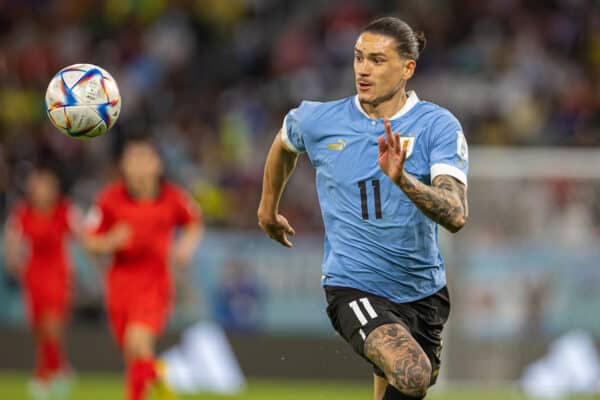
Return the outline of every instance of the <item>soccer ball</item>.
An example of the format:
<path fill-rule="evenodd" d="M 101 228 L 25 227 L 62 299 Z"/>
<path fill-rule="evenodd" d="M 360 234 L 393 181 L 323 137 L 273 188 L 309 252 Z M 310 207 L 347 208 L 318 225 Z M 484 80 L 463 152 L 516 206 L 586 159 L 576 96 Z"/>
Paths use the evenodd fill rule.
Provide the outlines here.
<path fill-rule="evenodd" d="M 62 69 L 53 77 L 48 86 L 45 97 L 46 110 L 51 123 L 64 134 L 74 138 L 88 138 L 98 136 L 106 132 L 114 125 L 120 113 L 121 99 L 116 81 L 107 71 L 95 65 L 89 64 L 75 64 Z"/>

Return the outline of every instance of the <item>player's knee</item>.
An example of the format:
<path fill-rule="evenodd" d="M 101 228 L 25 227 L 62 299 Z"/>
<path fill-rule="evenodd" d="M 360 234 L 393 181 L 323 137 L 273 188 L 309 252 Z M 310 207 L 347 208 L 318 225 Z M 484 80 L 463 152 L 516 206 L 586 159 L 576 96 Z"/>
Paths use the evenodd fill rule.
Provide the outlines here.
<path fill-rule="evenodd" d="M 126 359 L 147 358 L 153 356 L 153 345 L 151 339 L 144 335 L 139 335 L 134 332 L 127 332 L 124 343 L 123 349 Z"/>
<path fill-rule="evenodd" d="M 408 362 L 397 362 L 391 375 L 390 383 L 402 393 L 408 396 L 419 398 L 424 397 L 430 385 L 432 369 L 429 359 L 424 355 Z"/>
<path fill-rule="evenodd" d="M 143 358 L 147 358 L 152 356 L 152 352 L 151 348 L 143 343 L 139 342 L 130 342 L 125 344 L 123 351 L 126 358 L 130 360 L 134 359 Z"/>
<path fill-rule="evenodd" d="M 38 326 L 38 330 L 43 337 L 47 338 L 58 339 L 61 334 L 61 325 L 58 319 L 51 314 L 47 314 L 42 317 Z"/>

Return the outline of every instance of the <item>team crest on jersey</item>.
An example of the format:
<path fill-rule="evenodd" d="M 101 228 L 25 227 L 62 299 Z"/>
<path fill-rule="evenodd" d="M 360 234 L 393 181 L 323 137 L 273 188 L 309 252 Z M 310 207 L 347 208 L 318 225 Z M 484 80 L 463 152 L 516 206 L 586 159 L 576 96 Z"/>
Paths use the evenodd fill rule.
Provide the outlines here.
<path fill-rule="evenodd" d="M 401 135 L 400 140 L 401 149 L 406 149 L 406 158 L 409 158 L 412 154 L 414 149 L 414 145 L 416 137 L 414 136 L 402 136 Z"/>

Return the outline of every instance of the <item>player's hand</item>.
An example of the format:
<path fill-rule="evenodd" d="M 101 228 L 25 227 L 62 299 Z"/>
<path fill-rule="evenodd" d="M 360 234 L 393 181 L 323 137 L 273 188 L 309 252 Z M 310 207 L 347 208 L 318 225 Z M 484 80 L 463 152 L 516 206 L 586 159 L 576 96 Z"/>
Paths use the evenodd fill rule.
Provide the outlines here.
<path fill-rule="evenodd" d="M 7 263 L 6 266 L 7 274 L 16 281 L 19 282 L 22 280 L 24 273 L 25 267 L 23 264 L 19 263 Z"/>
<path fill-rule="evenodd" d="M 176 249 L 173 254 L 172 260 L 172 264 L 175 268 L 179 269 L 183 269 L 187 267 L 191 262 L 193 254 L 180 248 L 176 248 Z"/>
<path fill-rule="evenodd" d="M 384 121 L 385 129 L 385 136 L 379 138 L 378 142 L 379 146 L 378 162 L 381 169 L 391 180 L 397 184 L 400 184 L 401 179 L 404 169 L 404 163 L 406 158 L 407 146 L 407 141 L 402 147 L 399 133 L 397 132 L 392 133 L 390 121 L 386 118 Z"/>
<path fill-rule="evenodd" d="M 284 216 L 277 214 L 274 220 L 268 220 L 259 216 L 259 225 L 268 236 L 272 239 L 276 241 L 289 248 L 293 246 L 287 237 L 287 235 L 295 236 L 295 231 Z"/>
<path fill-rule="evenodd" d="M 117 223 L 106 235 L 109 245 L 109 247 L 112 251 L 119 250 L 125 247 L 130 240 L 132 235 L 132 231 L 129 225 L 124 223 Z"/>

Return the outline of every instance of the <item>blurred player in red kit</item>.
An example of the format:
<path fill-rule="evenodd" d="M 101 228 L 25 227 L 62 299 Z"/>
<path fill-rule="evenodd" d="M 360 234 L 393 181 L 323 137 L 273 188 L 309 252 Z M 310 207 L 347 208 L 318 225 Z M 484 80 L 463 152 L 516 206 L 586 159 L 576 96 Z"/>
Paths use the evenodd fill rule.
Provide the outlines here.
<path fill-rule="evenodd" d="M 113 256 L 112 264 L 108 271 L 106 285 L 106 306 L 113 334 L 123 352 L 127 370 L 126 374 L 127 400 L 143 399 L 148 388 L 155 383 L 160 397 L 164 399 L 173 398 L 173 394 L 165 387 L 160 364 L 155 359 L 155 340 L 162 331 L 172 308 L 173 286 L 170 266 L 183 267 L 189 264 L 202 233 L 201 217 L 199 211 L 182 189 L 162 179 L 163 165 L 157 149 L 151 139 L 143 137 L 129 138 L 123 146 L 120 162 L 122 178 L 104 189 L 87 219 L 88 230 L 85 235 L 84 246 L 92 253 L 109 254 Z M 172 247 L 174 231 L 179 227 L 181 231 Z"/>
<path fill-rule="evenodd" d="M 67 245 L 67 239 L 77 225 L 77 211 L 61 193 L 57 176 L 50 169 L 38 168 L 29 173 L 26 184 L 26 198 L 13 208 L 7 222 L 5 236 L 5 253 L 7 270 L 22 284 L 25 303 L 36 342 L 36 358 L 34 378 L 30 385 L 31 394 L 35 399 L 48 397 L 51 391 L 56 392 L 58 386 L 68 381 L 69 369 L 63 347 L 64 326 L 68 317 L 71 294 L 71 268 Z"/>

